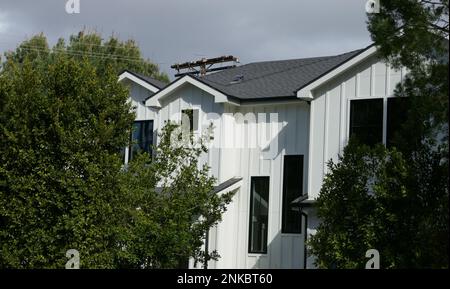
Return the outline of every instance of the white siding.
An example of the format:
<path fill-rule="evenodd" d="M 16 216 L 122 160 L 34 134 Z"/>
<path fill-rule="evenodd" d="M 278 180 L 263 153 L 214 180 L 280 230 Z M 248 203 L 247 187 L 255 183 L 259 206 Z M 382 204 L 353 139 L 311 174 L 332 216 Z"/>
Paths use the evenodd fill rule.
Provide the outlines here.
<path fill-rule="evenodd" d="M 243 181 L 237 201 L 236 215 L 238 219 L 234 231 L 230 231 L 224 235 L 224 242 L 236 252 L 234 261 L 230 261 L 228 257 L 221 259 L 217 262 L 216 268 L 303 268 L 303 252 L 304 234 L 281 234 L 283 174 L 283 159 L 285 154 L 300 154 L 305 156 L 304 169 L 304 177 L 305 191 L 307 186 L 307 165 L 309 118 L 309 107 L 304 101 L 295 104 L 283 105 L 262 105 L 250 107 L 241 107 L 233 109 L 244 115 L 248 113 L 266 113 L 266 118 L 256 118 L 261 130 L 252 130 L 249 125 L 235 127 L 233 132 L 223 132 L 224 134 L 233 133 L 242 140 L 250 140 L 262 138 L 261 132 L 264 130 L 269 133 L 271 138 L 278 142 L 278 150 L 275 155 L 269 158 L 262 158 L 261 148 L 243 148 L 235 150 L 238 161 L 236 166 L 231 165 L 227 167 L 236 169 L 234 175 L 242 177 Z M 248 254 L 248 244 L 250 193 L 250 180 L 252 176 L 270 176 L 269 203 L 268 250 L 267 254 Z M 278 113 L 278 123 L 274 123 L 274 128 L 269 127 L 269 113 Z M 229 251 L 225 249 L 218 248 L 220 256 Z M 235 263 L 233 267 L 228 266 Z"/>
<path fill-rule="evenodd" d="M 224 113 L 240 113 L 245 116 L 249 112 L 256 116 L 256 123 L 239 125 L 234 123 L 222 122 L 215 129 L 215 141 L 245 142 L 247 147 L 211 148 L 207 156 L 202 156 L 202 162 L 208 163 L 211 168 L 211 174 L 217 178 L 219 183 L 225 181 L 232 177 L 239 177 L 243 178 L 241 186 L 232 203 L 225 214 L 221 223 L 210 231 L 210 238 L 209 250 L 217 250 L 222 257 L 217 261 L 212 261 L 208 263 L 208 268 L 301 268 L 303 264 L 303 252 L 304 234 L 281 234 L 283 161 L 284 155 L 289 154 L 300 154 L 305 156 L 304 167 L 304 188 L 306 192 L 308 171 L 307 162 L 308 157 L 309 105 L 305 102 L 299 101 L 295 103 L 280 105 L 235 106 L 215 103 L 213 96 L 187 83 L 175 91 L 162 104 L 159 115 L 159 122 L 160 126 L 173 115 L 188 107 L 200 108 L 201 117 L 210 112 L 219 114 L 223 119 Z M 268 254 L 248 254 L 248 248 L 250 181 L 251 176 L 270 176 L 268 235 Z M 263 142 L 254 142 L 264 137 L 263 131 L 270 136 L 266 139 L 272 139 L 271 147 L 278 149 L 272 157 L 262 157 L 262 150 L 259 146 L 248 148 L 249 143 L 259 144 Z M 278 122 L 270 126 L 270 113 L 278 113 Z"/>
<path fill-rule="evenodd" d="M 317 199 L 322 184 L 323 178 L 327 171 L 327 162 L 332 159 L 336 161 L 339 154 L 341 154 L 345 145 L 348 140 L 349 128 L 349 111 L 351 99 L 366 98 L 385 98 L 393 96 L 393 92 L 397 84 L 401 81 L 405 74 L 405 69 L 396 71 L 375 57 L 371 57 L 353 68 L 342 75 L 323 85 L 314 91 L 315 98 L 311 103 L 311 120 L 312 126 L 310 134 L 310 170 L 308 191 L 310 199 Z"/>
<path fill-rule="evenodd" d="M 153 128 L 155 137 L 158 129 L 158 110 L 148 107 L 144 106 L 144 100 L 154 93 L 135 83 L 126 80 L 125 84 L 129 86 L 130 96 L 129 101 L 130 101 L 135 112 L 135 120 L 139 121 L 146 120 L 154 120 Z M 125 150 L 125 162 L 128 163 L 129 151 L 128 146 Z"/>
<path fill-rule="evenodd" d="M 144 100 L 152 94 L 151 92 L 139 85 L 133 84 L 130 88 L 130 95 L 132 103 L 132 104 L 136 109 L 136 120 L 152 120 L 156 119 L 157 115 L 157 110 L 147 107 L 144 104 Z"/>
<path fill-rule="evenodd" d="M 159 115 L 159 127 L 163 127 L 168 120 L 179 122 L 180 115 L 182 110 L 192 108 L 200 110 L 199 118 L 203 118 L 207 113 L 215 113 L 219 114 L 223 113 L 223 104 L 215 104 L 213 96 L 189 84 L 186 84 L 175 91 L 171 96 L 164 100 Z M 225 181 L 226 179 L 221 178 L 220 171 L 221 164 L 220 151 L 218 148 L 213 148 L 209 150 L 208 154 L 201 157 L 200 166 L 207 162 L 210 166 L 210 171 L 213 176 L 219 178 L 219 182 Z M 214 132 L 216 137 L 221 137 L 221 128 L 217 127 Z M 207 128 L 204 126 L 203 130 Z"/>
<path fill-rule="evenodd" d="M 348 138 L 349 104 L 351 99 L 360 98 L 385 98 L 392 95 L 396 84 L 405 76 L 405 70 L 395 71 L 376 58 L 371 57 L 313 91 L 314 99 L 310 103 L 299 101 L 286 104 L 261 104 L 249 106 L 239 106 L 215 102 L 213 96 L 190 84 L 186 84 L 178 88 L 162 101 L 162 107 L 158 110 L 144 107 L 142 101 L 151 93 L 138 85 L 132 85 L 131 94 L 132 101 L 137 107 L 137 120 L 155 119 L 155 129 L 160 128 L 169 120 L 180 121 L 175 116 L 180 114 L 183 109 L 196 108 L 200 109 L 200 118 L 204 118 L 208 113 L 216 113 L 220 121 L 214 129 L 214 142 L 222 144 L 249 143 L 264 139 L 264 133 L 270 141 L 269 149 L 258 147 L 214 147 L 201 158 L 201 164 L 206 163 L 211 167 L 210 172 L 221 183 L 233 177 L 242 177 L 241 185 L 223 217 L 223 221 L 209 231 L 209 250 L 217 250 L 222 257 L 217 261 L 209 261 L 208 268 L 304 268 L 304 244 L 305 234 L 314 234 L 319 222 L 313 209 L 308 211 L 308 227 L 302 226 L 302 234 L 281 234 L 282 218 L 283 167 L 284 155 L 304 154 L 304 164 L 303 189 L 310 199 L 316 199 L 322 186 L 323 178 L 327 171 L 327 162 L 331 159 L 336 160 L 346 144 Z M 249 233 L 250 180 L 252 176 L 270 176 L 268 224 L 268 247 L 267 254 L 248 254 Z M 239 124 L 223 121 L 229 113 L 254 114 L 256 118 L 256 124 Z M 270 113 L 277 113 L 278 121 L 270 121 Z M 308 268 L 313 266 L 313 257 L 306 259 Z M 266 154 L 271 149 L 275 149 L 275 154 Z M 264 119 L 257 114 L 264 113 Z"/>

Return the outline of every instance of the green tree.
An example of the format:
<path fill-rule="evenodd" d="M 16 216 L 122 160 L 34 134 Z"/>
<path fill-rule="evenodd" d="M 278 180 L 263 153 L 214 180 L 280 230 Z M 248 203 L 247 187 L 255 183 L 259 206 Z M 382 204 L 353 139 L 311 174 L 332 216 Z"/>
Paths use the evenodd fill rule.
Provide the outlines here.
<path fill-rule="evenodd" d="M 391 0 L 389 1 L 381 1 L 380 13 L 368 14 L 368 29 L 375 44 L 378 45 L 380 54 L 396 67 L 403 66 L 413 69 L 417 69 L 424 66 L 426 62 L 435 62 L 443 53 L 448 54 L 449 20 L 449 0 L 418 1 L 414 0 Z"/>
<path fill-rule="evenodd" d="M 200 250 L 202 239 L 209 227 L 218 222 L 231 198 L 230 194 L 219 196 L 213 192 L 214 178 L 208 177 L 208 166 L 199 166 L 198 157 L 207 150 L 203 142 L 187 141 L 188 146 L 176 146 L 169 137 L 176 127 L 170 124 L 162 131 L 160 144 L 154 148 L 155 156 L 139 155 L 127 166 L 122 164 L 121 149 L 129 144 L 130 132 L 135 115 L 128 101 L 129 91 L 117 81 L 118 66 L 94 61 L 89 55 L 75 56 L 63 50 L 48 48 L 45 38 L 38 36 L 20 45 L 16 51 L 8 54 L 0 72 L 0 268 L 65 268 L 67 250 L 74 249 L 80 251 L 81 268 L 177 268 L 191 256 L 199 262 L 218 257 L 216 252 L 205 253 Z M 44 48 L 37 50 L 25 49 L 30 42 Z"/>
<path fill-rule="evenodd" d="M 200 249 L 209 228 L 218 223 L 232 197 L 231 193 L 219 195 L 214 191 L 215 178 L 209 176 L 209 167 L 205 164 L 200 167 L 199 160 L 200 155 L 207 152 L 206 142 L 208 138 L 206 133 L 199 141 L 195 141 L 191 138 L 187 141 L 179 141 L 180 127 L 174 124 L 168 123 L 159 135 L 160 143 L 155 147 L 153 160 L 148 154 L 141 154 L 130 163 L 122 178 L 123 190 L 132 196 L 132 204 L 128 212 L 127 228 L 123 231 L 122 252 L 120 262 L 120 267 L 131 268 L 176 268 L 181 266 L 191 257 L 200 262 L 219 258 L 217 252 L 205 252 Z"/>
<path fill-rule="evenodd" d="M 315 235 L 310 238 L 311 253 L 317 257 L 316 264 L 321 268 L 364 268 L 366 262 L 365 251 L 374 248 L 380 252 L 382 268 L 438 268 L 447 267 L 448 237 L 448 193 L 446 176 L 448 172 L 447 166 L 440 164 L 441 158 L 439 153 L 429 151 L 422 153 L 423 168 L 428 174 L 421 174 L 422 180 L 412 181 L 419 159 L 412 165 L 405 160 L 402 153 L 395 149 L 387 149 L 381 145 L 372 148 L 362 145 L 351 139 L 337 163 L 332 162 L 328 164 L 329 171 L 325 178 L 317 203 L 317 212 L 321 222 Z M 413 187 L 420 184 L 419 188 Z"/>
<path fill-rule="evenodd" d="M 395 136 L 395 147 L 387 149 L 380 146 L 372 149 L 358 144 L 351 140 L 338 164 L 331 163 L 318 199 L 318 213 L 322 220 L 317 233 L 311 240 L 312 251 L 317 257 L 317 263 L 320 267 L 363 268 L 365 261 L 365 251 L 372 248 L 380 250 L 382 266 L 386 268 L 435 268 L 448 267 L 449 238 L 448 233 L 448 80 L 448 0 L 433 1 L 394 0 L 381 2 L 381 12 L 369 15 L 368 28 L 382 58 L 395 67 L 406 67 L 409 72 L 404 81 L 397 86 L 394 95 L 408 97 L 407 117 Z"/>
<path fill-rule="evenodd" d="M 449 240 L 448 235 L 449 226 L 448 201 L 448 104 L 449 78 L 448 74 L 449 0 L 427 1 L 395 0 L 382 2 L 380 14 L 369 14 L 368 28 L 375 43 L 379 47 L 380 55 L 394 67 L 405 66 L 409 71 L 405 80 L 396 87 L 395 96 L 408 96 L 409 102 L 406 118 L 396 136 L 396 146 L 407 163 L 407 189 L 409 193 L 411 205 L 404 216 L 409 219 L 414 218 L 421 221 L 417 223 L 415 244 L 408 246 L 416 255 L 411 260 L 410 266 L 421 267 L 448 267 Z M 406 242 L 400 245 L 410 244 Z"/>
<path fill-rule="evenodd" d="M 119 148 L 125 146 L 128 140 L 128 132 L 134 116 L 127 101 L 129 92 L 118 83 L 116 71 L 110 67 L 100 74 L 87 59 L 76 60 L 63 53 L 52 54 L 44 61 L 31 60 L 26 55 L 19 63 L 9 60 L 0 76 L 0 268 L 63 268 L 66 261 L 65 252 L 69 249 L 77 249 L 81 255 L 81 266 L 88 268 L 114 268 L 117 248 L 116 241 L 121 223 L 126 199 L 120 190 L 120 176 L 121 162 Z"/>
<path fill-rule="evenodd" d="M 168 75 L 160 72 L 158 66 L 149 60 L 142 57 L 139 47 L 134 40 L 121 41 L 113 35 L 105 41 L 99 33 L 82 31 L 75 35 L 70 35 L 68 43 L 61 37 L 54 46 L 50 47 L 44 34 L 39 34 L 34 36 L 20 44 L 15 51 L 5 53 L 7 63 L 11 62 L 18 63 L 23 62 L 26 57 L 35 61 L 45 60 L 51 52 L 63 53 L 72 58 L 80 60 L 87 57 L 96 68 L 99 73 L 104 73 L 110 66 L 117 74 L 126 69 L 169 83 Z"/>

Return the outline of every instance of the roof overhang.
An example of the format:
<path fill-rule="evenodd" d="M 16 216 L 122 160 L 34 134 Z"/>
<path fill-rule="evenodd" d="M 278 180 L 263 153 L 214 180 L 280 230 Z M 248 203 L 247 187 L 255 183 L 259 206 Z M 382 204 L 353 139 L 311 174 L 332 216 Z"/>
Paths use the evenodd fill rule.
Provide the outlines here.
<path fill-rule="evenodd" d="M 119 76 L 119 82 L 121 82 L 127 80 L 131 81 L 145 88 L 154 93 L 158 92 L 160 89 L 141 78 L 140 78 L 137 76 L 128 71 L 123 71 Z"/>
<path fill-rule="evenodd" d="M 233 177 L 235 178 L 231 178 L 224 182 L 214 187 L 214 191 L 215 193 L 220 195 L 228 193 L 236 190 L 242 186 L 242 178 L 238 177 Z"/>
<path fill-rule="evenodd" d="M 162 101 L 173 93 L 177 89 L 186 84 L 190 84 L 214 96 L 214 101 L 217 103 L 224 103 L 237 104 L 232 98 L 223 93 L 216 89 L 193 77 L 189 75 L 186 75 L 176 80 L 161 90 L 145 100 L 145 106 L 155 107 L 159 108 L 162 107 Z"/>
<path fill-rule="evenodd" d="M 314 99 L 313 92 L 314 89 L 336 77 L 340 75 L 357 64 L 376 54 L 377 50 L 376 45 L 370 45 L 364 50 L 360 53 L 321 76 L 297 90 L 297 97 L 304 100 L 309 101 Z"/>
<path fill-rule="evenodd" d="M 212 192 L 216 194 L 221 195 L 234 191 L 238 189 L 242 186 L 242 178 L 240 177 L 233 177 L 224 182 L 221 183 L 215 186 L 214 187 Z M 154 192 L 160 193 L 166 188 L 160 187 L 156 187 Z"/>
<path fill-rule="evenodd" d="M 301 210 L 304 208 L 314 207 L 315 206 L 317 201 L 314 199 L 309 199 L 308 195 L 302 195 L 290 203 L 292 209 L 295 210 Z"/>

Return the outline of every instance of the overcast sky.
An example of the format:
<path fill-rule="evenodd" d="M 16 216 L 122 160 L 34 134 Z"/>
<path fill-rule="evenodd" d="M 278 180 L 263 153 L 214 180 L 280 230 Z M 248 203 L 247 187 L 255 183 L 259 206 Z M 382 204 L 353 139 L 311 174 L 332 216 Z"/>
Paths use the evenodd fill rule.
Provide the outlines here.
<path fill-rule="evenodd" d="M 67 0 L 0 0 L 0 50 L 1 54 L 7 50 L 14 49 L 20 42 L 34 34 L 44 32 L 52 44 L 60 37 L 66 38 L 84 28 L 100 32 L 105 38 L 113 33 L 123 39 L 133 38 L 138 42 L 144 56 L 159 64 L 160 68 L 173 78 L 174 71 L 170 69 L 170 65 L 179 62 L 194 60 L 203 57 L 213 57 L 230 54 L 239 57 L 242 64 L 257 61 L 310 57 L 337 54 L 365 47 L 371 43 L 366 27 L 365 0 L 80 0 L 81 10 L 79 14 L 68 15 L 65 8 Z"/>

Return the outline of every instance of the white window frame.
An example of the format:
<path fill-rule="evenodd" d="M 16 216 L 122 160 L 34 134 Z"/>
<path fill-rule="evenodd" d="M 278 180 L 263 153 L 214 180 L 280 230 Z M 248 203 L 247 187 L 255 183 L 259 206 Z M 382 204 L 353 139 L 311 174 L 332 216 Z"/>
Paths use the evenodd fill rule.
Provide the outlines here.
<path fill-rule="evenodd" d="M 192 127 L 194 136 L 199 136 L 202 130 L 202 126 L 201 128 L 202 122 L 201 123 L 202 117 L 202 113 L 201 106 L 199 105 L 191 105 L 184 108 L 181 108 L 180 113 L 180 125 L 181 123 L 183 112 L 185 110 L 198 110 L 197 128 L 195 131 Z M 195 118 L 193 121 L 194 124 L 195 120 Z M 195 123 L 194 126 L 195 128 Z"/>

